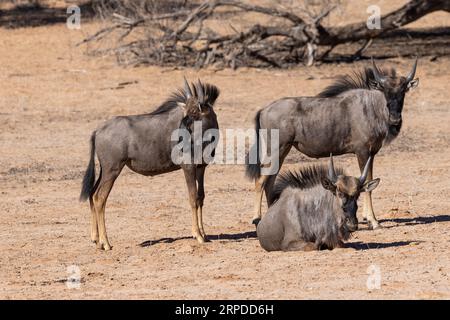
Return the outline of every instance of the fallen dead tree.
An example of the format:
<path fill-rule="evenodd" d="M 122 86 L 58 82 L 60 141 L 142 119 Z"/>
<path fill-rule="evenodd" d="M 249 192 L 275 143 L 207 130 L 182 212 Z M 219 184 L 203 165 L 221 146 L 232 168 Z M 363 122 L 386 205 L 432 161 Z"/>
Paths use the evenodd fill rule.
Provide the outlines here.
<path fill-rule="evenodd" d="M 313 13 L 305 7 L 295 10 L 291 10 L 281 5 L 256 5 L 239 0 L 211 0 L 195 3 L 174 0 L 165 2 L 165 7 L 158 6 L 159 1 L 109 1 L 99 0 L 94 2 L 96 9 L 105 18 L 111 18 L 112 23 L 84 40 L 83 44 L 95 42 L 109 45 L 101 45 L 91 52 L 99 54 L 112 53 L 116 55 L 120 64 L 127 65 L 149 64 L 158 65 L 204 67 L 210 65 L 235 68 L 243 66 L 254 67 L 271 67 L 284 68 L 300 63 L 311 65 L 316 61 L 325 59 L 336 46 L 345 43 L 352 43 L 363 40 L 362 44 L 353 55 L 356 59 L 370 46 L 373 39 L 418 19 L 425 15 L 438 10 L 450 11 L 450 2 L 446 0 L 412 0 L 400 8 L 381 17 L 381 29 L 367 29 L 366 21 L 341 27 L 325 27 L 321 21 L 339 6 L 339 1 L 325 1 L 319 13 Z M 218 20 L 227 23 L 227 17 L 254 12 L 266 17 L 263 23 L 257 23 L 239 30 L 228 24 L 235 32 L 223 34 L 214 30 L 208 26 L 211 21 Z"/>

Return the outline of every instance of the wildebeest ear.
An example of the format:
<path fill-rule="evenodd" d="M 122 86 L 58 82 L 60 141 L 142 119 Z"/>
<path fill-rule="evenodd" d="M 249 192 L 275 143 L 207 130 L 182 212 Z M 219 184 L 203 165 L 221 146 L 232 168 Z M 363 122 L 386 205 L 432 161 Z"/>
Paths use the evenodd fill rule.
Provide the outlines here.
<path fill-rule="evenodd" d="M 374 190 L 378 185 L 380 181 L 380 178 L 378 178 L 373 180 L 372 180 L 365 183 L 362 188 L 362 191 L 366 192 L 370 192 Z"/>
<path fill-rule="evenodd" d="M 322 186 L 327 190 L 331 191 L 331 192 L 335 193 L 336 189 L 336 185 L 328 178 L 325 177 L 321 179 Z"/>
<path fill-rule="evenodd" d="M 412 89 L 418 86 L 419 82 L 419 78 L 417 78 L 413 80 L 408 83 L 407 88 L 408 89 Z"/>

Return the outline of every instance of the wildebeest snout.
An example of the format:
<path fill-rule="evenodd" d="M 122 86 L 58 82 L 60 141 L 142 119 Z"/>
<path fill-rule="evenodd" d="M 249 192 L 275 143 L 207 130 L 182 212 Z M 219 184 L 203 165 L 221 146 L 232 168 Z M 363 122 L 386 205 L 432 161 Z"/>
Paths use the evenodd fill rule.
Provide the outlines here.
<path fill-rule="evenodd" d="M 389 121 L 391 125 L 397 125 L 402 121 L 402 117 L 401 114 L 391 114 L 389 117 Z"/>
<path fill-rule="evenodd" d="M 342 207 L 343 211 L 345 212 L 347 216 L 352 217 L 352 218 L 356 216 L 356 213 L 358 209 L 358 206 L 355 200 L 351 200 L 353 201 L 347 201 Z"/>
<path fill-rule="evenodd" d="M 358 221 L 356 215 L 358 208 L 356 201 L 350 201 L 346 203 L 346 204 L 343 208 L 344 211 L 346 216 L 346 224 L 349 231 L 352 232 L 358 230 Z"/>

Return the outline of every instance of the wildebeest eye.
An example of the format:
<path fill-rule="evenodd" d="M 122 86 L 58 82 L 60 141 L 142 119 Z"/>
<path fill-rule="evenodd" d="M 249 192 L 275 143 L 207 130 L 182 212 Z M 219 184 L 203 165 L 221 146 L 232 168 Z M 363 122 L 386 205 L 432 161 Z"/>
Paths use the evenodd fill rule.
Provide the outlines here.
<path fill-rule="evenodd" d="M 339 198 L 344 199 L 346 196 L 344 193 L 338 190 L 337 189 L 336 194 Z"/>

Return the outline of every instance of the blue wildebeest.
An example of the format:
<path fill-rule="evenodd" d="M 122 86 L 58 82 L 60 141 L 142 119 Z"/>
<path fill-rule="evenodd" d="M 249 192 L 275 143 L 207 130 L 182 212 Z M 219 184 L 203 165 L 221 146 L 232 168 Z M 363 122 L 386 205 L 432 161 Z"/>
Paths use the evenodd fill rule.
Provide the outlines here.
<path fill-rule="evenodd" d="M 374 157 L 383 145 L 389 143 L 398 136 L 402 125 L 402 112 L 406 91 L 418 85 L 418 79 L 414 79 L 417 63 L 416 59 L 412 69 L 406 77 L 398 76 L 395 70 L 380 70 L 372 60 L 373 67 L 353 74 L 341 77 L 317 96 L 313 97 L 293 97 L 283 98 L 274 102 L 257 112 L 255 124 L 257 134 L 256 142 L 251 151 L 256 149 L 258 155 L 262 153 L 260 137 L 258 133 L 260 129 L 279 129 L 279 147 L 276 162 L 280 168 L 292 146 L 309 157 L 318 158 L 326 157 L 330 154 L 339 155 L 350 153 L 356 154 L 361 171 L 369 157 Z M 256 193 L 254 222 L 256 225 L 261 217 L 261 207 L 263 188 L 265 192 L 268 203 L 270 205 L 270 194 L 277 174 L 263 175 L 260 168 L 265 165 L 259 156 L 256 163 L 248 161 L 246 171 L 248 177 L 255 180 Z M 369 228 L 376 228 L 380 226 L 374 215 L 371 196 L 371 192 L 366 192 L 365 197 L 363 215 L 368 221 Z M 373 160 L 369 168 L 367 179 L 371 180 L 373 175 Z"/>
<path fill-rule="evenodd" d="M 331 249 L 343 246 L 343 241 L 348 239 L 351 233 L 358 229 L 358 221 L 356 217 L 357 208 L 357 202 L 360 192 L 369 192 L 376 188 L 379 183 L 379 179 L 366 181 L 371 162 L 370 156 L 363 170 L 361 177 L 357 178 L 345 175 L 343 169 L 334 167 L 332 156 L 330 156 L 329 169 L 322 165 L 307 167 L 295 172 L 290 171 L 280 174 L 271 192 L 271 204 L 268 211 L 257 225 L 257 236 L 262 247 L 268 251 L 306 251 L 324 249 Z"/>
<path fill-rule="evenodd" d="M 108 196 L 116 179 L 125 165 L 135 172 L 148 176 L 152 176 L 182 169 L 186 180 L 192 212 L 192 235 L 201 243 L 205 241 L 206 235 L 203 228 L 202 209 L 204 198 L 204 174 L 207 163 L 187 162 L 176 164 L 171 157 L 176 143 L 172 139 L 173 132 L 181 128 L 191 131 L 194 123 L 199 123 L 203 132 L 209 129 L 218 129 L 218 123 L 213 106 L 219 95 L 219 89 L 213 85 L 198 83 L 189 86 L 185 78 L 184 88 L 176 92 L 153 112 L 146 114 L 116 117 L 110 120 L 93 132 L 91 139 L 91 149 L 90 160 L 83 180 L 80 201 L 89 199 L 92 216 L 91 221 L 91 238 L 97 245 L 99 249 L 110 250 L 111 246 L 107 237 L 105 223 L 105 207 Z M 100 173 L 95 183 L 95 154 L 99 160 Z M 202 149 L 209 144 L 193 139 L 190 143 L 200 143 Z"/>

